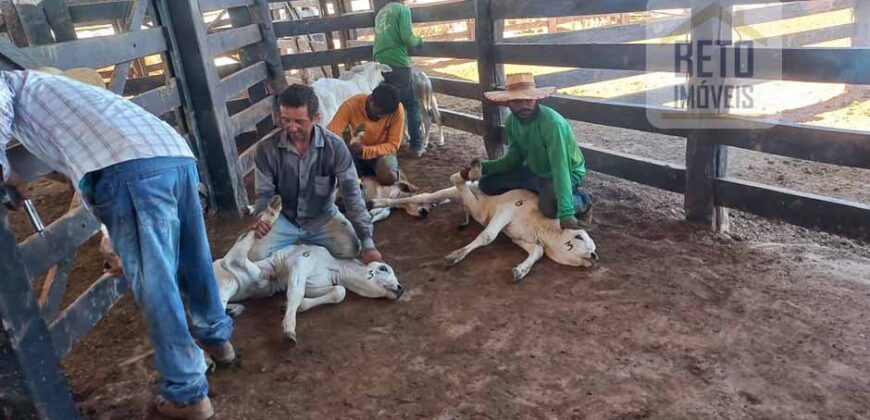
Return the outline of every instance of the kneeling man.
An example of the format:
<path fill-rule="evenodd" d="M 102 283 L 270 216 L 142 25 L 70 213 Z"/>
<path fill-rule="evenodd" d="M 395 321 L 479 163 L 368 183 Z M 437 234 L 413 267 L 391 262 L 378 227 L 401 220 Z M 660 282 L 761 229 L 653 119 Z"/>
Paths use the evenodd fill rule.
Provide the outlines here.
<path fill-rule="evenodd" d="M 571 127 L 564 117 L 551 108 L 537 104 L 537 100 L 545 98 L 555 92 L 555 88 L 536 88 L 531 72 L 508 75 L 506 90 L 485 92 L 486 99 L 510 108 L 511 113 L 506 120 L 505 127 L 509 149 L 503 158 L 482 162 L 483 174 L 478 183 L 480 191 L 488 195 L 499 195 L 513 189 L 525 189 L 539 194 L 539 208 L 546 217 L 559 220 L 563 229 L 579 229 L 578 216 L 587 227 L 591 222 L 591 212 L 592 204 L 590 196 L 580 189 L 586 173 L 585 159 L 576 141 Z M 470 167 L 461 170 L 461 175 L 467 180 Z"/>
<path fill-rule="evenodd" d="M 279 97 L 282 133 L 258 143 L 255 157 L 256 213 L 264 211 L 273 195 L 280 195 L 283 205 L 282 214 L 273 226 L 265 221 L 254 222 L 253 228 L 262 239 L 250 252 L 251 261 L 264 260 L 274 251 L 296 243 L 304 243 L 323 246 L 334 256 L 340 258 L 353 258 L 358 256 L 366 263 L 383 260 L 373 241 L 373 229 L 370 215 L 366 209 L 350 152 L 342 139 L 315 122 L 319 105 L 318 99 L 312 88 L 298 83 L 288 87 Z M 333 201 L 337 183 L 345 204 L 347 218 L 340 213 Z"/>
<path fill-rule="evenodd" d="M 360 142 L 348 145 L 358 172 L 360 176 L 373 175 L 381 185 L 394 185 L 399 179 L 399 167 L 396 154 L 401 144 L 405 115 L 400 99 L 399 89 L 389 84 L 383 82 L 369 95 L 362 94 L 351 97 L 343 103 L 328 126 L 333 133 L 342 134 L 349 126 L 353 134 L 364 130 Z"/>

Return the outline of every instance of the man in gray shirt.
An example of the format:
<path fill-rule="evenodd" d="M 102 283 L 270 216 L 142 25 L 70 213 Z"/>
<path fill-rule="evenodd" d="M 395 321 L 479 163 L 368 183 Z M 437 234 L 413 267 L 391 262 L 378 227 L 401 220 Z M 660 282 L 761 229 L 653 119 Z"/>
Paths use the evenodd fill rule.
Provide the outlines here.
<path fill-rule="evenodd" d="M 318 99 L 312 88 L 298 83 L 288 87 L 279 97 L 281 120 L 284 129 L 281 133 L 258 144 L 255 156 L 256 213 L 263 211 L 274 194 L 280 195 L 283 203 L 282 215 L 273 226 L 259 220 L 253 227 L 258 238 L 264 238 L 251 250 L 250 257 L 256 261 L 264 259 L 274 251 L 295 243 L 305 243 L 323 246 L 333 255 L 340 258 L 360 257 L 365 263 L 383 260 L 374 244 L 372 222 L 363 199 L 356 170 L 349 149 L 340 137 L 314 122 L 317 118 Z M 343 198 L 348 218 L 341 214 L 334 202 L 336 183 Z"/>

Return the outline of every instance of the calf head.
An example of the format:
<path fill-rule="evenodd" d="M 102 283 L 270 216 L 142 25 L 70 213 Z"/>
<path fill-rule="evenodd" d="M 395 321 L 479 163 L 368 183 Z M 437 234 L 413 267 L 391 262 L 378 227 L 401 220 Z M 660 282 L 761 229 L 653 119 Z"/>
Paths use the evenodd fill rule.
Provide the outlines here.
<path fill-rule="evenodd" d="M 397 278 L 393 269 L 388 264 L 380 262 L 372 262 L 366 265 L 365 276 L 362 278 L 348 279 L 345 284 L 351 291 L 364 297 L 373 298 L 385 297 L 391 300 L 398 300 L 404 292 L 404 290 Z"/>
<path fill-rule="evenodd" d="M 361 87 L 366 87 L 368 92 L 370 92 L 384 80 L 382 73 L 392 72 L 392 68 L 390 66 L 372 61 L 355 66 L 347 72 L 343 73 L 339 76 L 339 79 L 344 80 L 351 80 L 355 78 L 359 78 Z"/>
<path fill-rule="evenodd" d="M 545 245 L 546 253 L 549 258 L 560 264 L 571 266 L 591 267 L 598 259 L 595 243 L 584 229 L 569 229 L 562 230 L 560 234 L 551 238 Z"/>

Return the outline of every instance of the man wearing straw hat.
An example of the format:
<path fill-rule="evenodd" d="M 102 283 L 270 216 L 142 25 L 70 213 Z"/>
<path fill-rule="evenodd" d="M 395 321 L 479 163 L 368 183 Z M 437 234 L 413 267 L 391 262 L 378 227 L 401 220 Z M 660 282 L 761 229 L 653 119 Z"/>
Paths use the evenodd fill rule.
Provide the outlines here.
<path fill-rule="evenodd" d="M 563 230 L 580 228 L 577 217 L 587 226 L 591 223 L 592 198 L 581 189 L 586 172 L 585 159 L 577 144 L 571 127 L 564 117 L 551 108 L 537 103 L 537 101 L 553 94 L 556 89 L 551 87 L 536 88 L 531 72 L 507 75 L 506 90 L 485 92 L 486 99 L 510 108 L 511 114 L 507 119 L 505 126 L 509 148 L 502 158 L 482 162 L 483 175 L 478 184 L 479 190 L 488 195 L 498 195 L 514 189 L 526 189 L 539 194 L 539 208 L 546 217 L 558 219 Z M 464 179 L 468 179 L 469 166 L 460 171 Z"/>
<path fill-rule="evenodd" d="M 32 154 L 73 181 L 84 203 L 107 228 L 139 306 L 155 351 L 155 364 L 162 377 L 156 408 L 163 416 L 188 419 L 210 418 L 214 412 L 209 400 L 204 354 L 193 338 L 199 341 L 219 364 L 231 363 L 236 357 L 229 340 L 233 324 L 224 311 L 218 293 L 198 193 L 198 176 L 195 158 L 186 142 L 172 127 L 133 103 L 107 90 L 100 75 L 94 69 L 59 70 L 45 67 L 39 71 L 0 71 L 0 166 L 3 172 L 0 187 L 22 191 L 22 181 L 11 169 L 6 154 L 7 145 L 13 137 Z M 193 334 L 189 330 L 181 294 L 187 294 Z"/>

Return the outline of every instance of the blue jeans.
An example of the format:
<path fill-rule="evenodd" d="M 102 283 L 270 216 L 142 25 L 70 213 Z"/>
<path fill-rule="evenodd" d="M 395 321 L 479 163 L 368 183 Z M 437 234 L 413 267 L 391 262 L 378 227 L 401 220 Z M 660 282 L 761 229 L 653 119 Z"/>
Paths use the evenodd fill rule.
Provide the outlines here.
<path fill-rule="evenodd" d="M 418 101 L 416 95 L 411 68 L 397 67 L 392 67 L 392 71 L 388 72 L 382 74 L 386 83 L 388 83 L 398 88 L 400 92 L 400 100 L 404 108 L 411 149 L 417 151 L 422 150 L 421 125 L 421 118 Z"/>
<path fill-rule="evenodd" d="M 525 189 L 537 193 L 539 197 L 539 210 L 547 217 L 553 219 L 557 217 L 557 200 L 554 185 L 551 179 L 538 177 L 527 166 L 523 165 L 507 172 L 496 174 L 487 174 L 481 177 L 478 184 L 479 190 L 488 195 L 499 195 L 514 189 Z M 576 183 L 572 182 L 572 191 L 575 216 L 584 213 L 591 207 L 591 198 L 588 193 L 582 191 Z"/>
<path fill-rule="evenodd" d="M 233 322 L 225 313 L 219 297 L 198 192 L 198 175 L 194 159 L 188 158 L 151 158 L 122 162 L 86 176 L 91 177 L 93 212 L 108 229 L 115 251 L 122 261 L 124 274 L 130 281 L 135 300 L 143 312 L 147 329 L 155 351 L 155 364 L 162 377 L 161 394 L 170 401 L 182 405 L 194 403 L 208 395 L 208 384 L 205 374 L 206 367 L 202 350 L 194 341 L 194 337 L 205 345 L 217 345 L 225 342 L 231 337 Z M 193 337 L 188 328 L 181 292 L 187 294 Z"/>
<path fill-rule="evenodd" d="M 323 246 L 334 256 L 338 258 L 353 258 L 359 255 L 360 249 L 360 242 L 351 224 L 343 214 L 339 213 L 315 231 L 308 231 L 290 220 L 282 214 L 266 236 L 257 241 L 249 253 L 249 258 L 253 261 L 261 261 L 267 258 L 272 252 L 293 244 L 300 243 Z"/>

